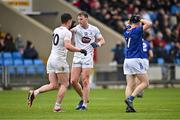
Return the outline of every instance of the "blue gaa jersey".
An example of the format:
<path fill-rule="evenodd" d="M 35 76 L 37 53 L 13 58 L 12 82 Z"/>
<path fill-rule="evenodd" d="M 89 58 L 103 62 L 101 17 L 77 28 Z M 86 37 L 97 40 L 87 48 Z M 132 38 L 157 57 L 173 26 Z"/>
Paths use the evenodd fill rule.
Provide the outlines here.
<path fill-rule="evenodd" d="M 144 39 L 142 39 L 143 41 L 143 53 L 144 51 L 143 58 L 144 58 L 148 59 L 149 57 L 149 50 L 151 50 L 152 49 L 149 41 Z"/>
<path fill-rule="evenodd" d="M 134 28 L 130 30 L 128 29 L 132 26 L 127 26 L 125 30 L 124 29 L 124 34 L 126 42 L 126 51 L 125 58 L 143 58 L 144 55 L 143 50 L 143 43 L 142 38 L 143 30 L 143 26 L 141 26 Z"/>

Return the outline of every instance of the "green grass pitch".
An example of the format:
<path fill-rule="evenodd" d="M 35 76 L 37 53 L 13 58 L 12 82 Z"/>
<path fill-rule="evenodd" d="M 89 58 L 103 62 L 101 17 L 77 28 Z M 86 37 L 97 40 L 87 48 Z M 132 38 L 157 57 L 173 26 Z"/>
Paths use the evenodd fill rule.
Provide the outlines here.
<path fill-rule="evenodd" d="M 136 113 L 125 113 L 124 94 L 124 90 L 120 89 L 103 89 L 91 90 L 90 95 L 90 102 L 88 105 L 88 111 L 77 111 L 74 109 L 76 105 L 79 101 L 78 97 L 74 90 L 68 90 L 64 100 L 62 106 L 65 112 L 57 113 L 53 112 L 54 101 L 55 101 L 57 91 L 40 94 L 35 100 L 32 108 L 27 108 L 27 91 L 0 91 L 0 119 L 5 120 L 9 119 L 10 120 L 37 120 L 41 119 L 46 120 L 115 120 L 134 119 L 141 120 L 141 119 L 145 120 L 149 119 L 160 120 L 168 120 L 173 119 L 180 120 L 180 88 L 156 88 L 150 89 L 145 90 L 145 94 L 142 99 L 136 98 L 134 105 L 137 111 Z"/>

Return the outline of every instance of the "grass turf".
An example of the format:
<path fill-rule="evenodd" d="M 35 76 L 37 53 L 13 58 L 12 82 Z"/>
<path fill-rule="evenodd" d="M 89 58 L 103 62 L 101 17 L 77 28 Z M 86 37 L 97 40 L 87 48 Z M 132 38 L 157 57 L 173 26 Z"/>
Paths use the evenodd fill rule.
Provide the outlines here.
<path fill-rule="evenodd" d="M 54 103 L 56 96 L 57 91 L 40 94 L 35 100 L 32 108 L 27 108 L 27 91 L 0 91 L 0 119 L 8 119 L 12 120 L 15 119 L 20 120 L 34 119 L 53 120 L 57 119 L 62 120 L 115 120 L 134 119 L 138 119 L 136 120 L 142 119 L 146 120 L 151 119 L 157 120 L 162 119 L 170 120 L 168 119 L 180 119 L 180 88 L 167 88 L 169 89 L 161 88 L 157 88 L 153 89 L 147 89 L 143 98 L 142 99 L 136 98 L 134 105 L 138 113 L 125 113 L 124 94 L 124 90 L 118 89 L 103 89 L 91 90 L 90 97 L 90 102 L 88 105 L 88 111 L 77 111 L 74 109 L 76 105 L 79 101 L 78 97 L 74 90 L 68 90 L 64 100 L 62 106 L 65 112 L 59 113 L 54 113 L 53 110 Z"/>

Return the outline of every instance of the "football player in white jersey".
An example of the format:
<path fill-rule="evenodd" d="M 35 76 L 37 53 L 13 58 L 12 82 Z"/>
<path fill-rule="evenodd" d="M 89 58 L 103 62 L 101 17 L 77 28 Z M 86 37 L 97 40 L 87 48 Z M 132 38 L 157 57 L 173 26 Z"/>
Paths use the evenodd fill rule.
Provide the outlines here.
<path fill-rule="evenodd" d="M 87 56 L 82 55 L 77 52 L 75 52 L 72 65 L 71 76 L 71 83 L 74 88 L 81 98 L 80 102 L 79 103 L 76 108 L 76 110 L 87 110 L 87 104 L 89 97 L 89 89 L 90 91 L 89 82 L 89 78 L 91 70 L 93 67 L 93 49 L 101 46 L 106 43 L 98 28 L 88 23 L 88 14 L 84 12 L 80 12 L 77 17 L 78 22 L 79 24 L 75 27 L 71 29 L 73 37 L 72 36 L 75 46 L 80 48 L 82 49 L 86 49 L 87 51 Z M 79 83 L 80 76 L 82 76 L 82 87 Z"/>
<path fill-rule="evenodd" d="M 87 52 L 86 50 L 75 47 L 71 44 L 71 40 L 72 34 L 68 29 L 70 28 L 72 21 L 72 17 L 69 13 L 65 13 L 61 15 L 61 20 L 62 24 L 61 26 L 56 28 L 53 32 L 52 48 L 51 53 L 48 60 L 47 65 L 47 72 L 49 76 L 49 79 L 50 83 L 43 86 L 35 90 L 31 90 L 29 91 L 28 100 L 28 104 L 30 108 L 34 99 L 38 94 L 59 88 L 58 95 L 57 93 L 57 98 L 55 103 L 54 110 L 56 112 L 61 112 L 61 103 L 64 97 L 66 91 L 69 84 L 69 66 L 66 60 L 67 56 L 67 51 L 78 52 L 83 53 L 83 56 L 87 54 Z M 59 81 L 61 85 L 59 87 Z"/>

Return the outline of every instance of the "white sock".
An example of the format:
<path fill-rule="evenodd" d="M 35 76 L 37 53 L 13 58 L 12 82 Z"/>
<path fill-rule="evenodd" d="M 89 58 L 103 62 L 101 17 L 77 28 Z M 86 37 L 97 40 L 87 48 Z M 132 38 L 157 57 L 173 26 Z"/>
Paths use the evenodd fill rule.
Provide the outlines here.
<path fill-rule="evenodd" d="M 84 103 L 84 101 L 82 106 L 87 107 L 87 103 Z"/>
<path fill-rule="evenodd" d="M 55 103 L 55 107 L 56 107 L 60 108 L 61 106 L 61 104 L 57 103 Z"/>
<path fill-rule="evenodd" d="M 40 93 L 38 89 L 34 91 L 34 95 L 36 96 Z"/>

